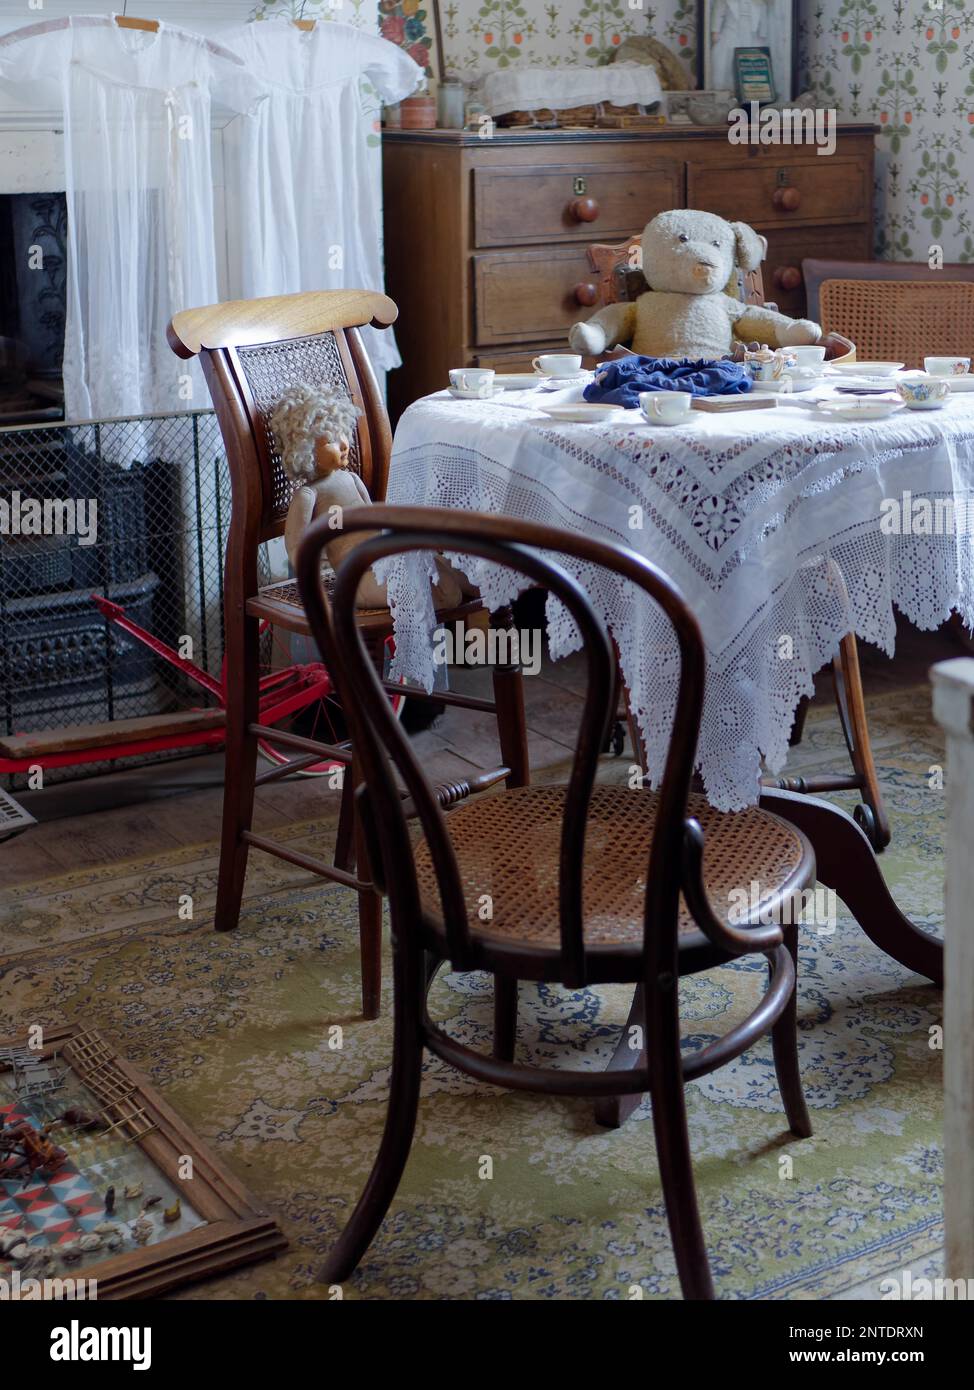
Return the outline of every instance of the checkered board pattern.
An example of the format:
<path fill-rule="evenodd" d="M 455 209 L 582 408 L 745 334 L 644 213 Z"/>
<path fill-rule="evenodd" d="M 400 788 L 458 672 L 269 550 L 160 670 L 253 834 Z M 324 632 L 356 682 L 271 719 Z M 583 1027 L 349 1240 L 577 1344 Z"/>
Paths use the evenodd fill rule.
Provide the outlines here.
<path fill-rule="evenodd" d="M 30 1245 L 44 1246 L 61 1244 L 75 1239 L 107 1219 L 102 1194 L 93 1189 L 88 1180 L 69 1160 L 49 1179 L 38 1175 L 30 1176 L 25 1183 L 23 1174 L 5 1178 L 5 1167 L 12 1167 L 15 1160 L 0 1161 L 0 1229 L 20 1232 Z M 13 1105 L 0 1104 L 0 1125 L 10 1125 L 23 1120 L 37 1126 L 36 1118 Z M 0 1270 L 4 1270 L 7 1262 L 0 1258 Z"/>

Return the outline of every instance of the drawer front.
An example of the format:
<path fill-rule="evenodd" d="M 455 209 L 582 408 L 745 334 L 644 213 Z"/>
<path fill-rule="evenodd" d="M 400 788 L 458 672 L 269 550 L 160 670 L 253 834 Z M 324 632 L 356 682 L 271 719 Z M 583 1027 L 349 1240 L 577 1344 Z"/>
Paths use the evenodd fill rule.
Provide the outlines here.
<path fill-rule="evenodd" d="M 796 222 L 869 221 L 872 192 L 870 161 L 865 157 L 840 155 L 791 159 L 786 148 L 778 148 L 773 159 L 757 158 L 709 163 L 705 161 L 690 162 L 687 167 L 687 202 L 690 207 L 704 209 L 732 220 L 741 219 L 755 226 Z"/>
<path fill-rule="evenodd" d="M 580 307 L 575 297 L 575 285 L 592 279 L 584 249 L 572 248 L 487 254 L 473 257 L 475 321 L 475 341 L 479 344 L 556 340 L 564 342 L 569 328 L 576 321 L 589 317 L 594 310 Z"/>
<path fill-rule="evenodd" d="M 803 317 L 806 312 L 805 288 L 801 272 L 802 259 L 822 255 L 825 247 L 831 258 L 842 260 L 869 260 L 872 256 L 871 227 L 867 224 L 856 226 L 839 226 L 809 229 L 762 227 L 758 229 L 768 237 L 768 251 L 762 266 L 765 300 L 777 303 L 780 311 L 793 317 Z"/>
<path fill-rule="evenodd" d="M 656 213 L 683 204 L 683 169 L 677 161 L 641 161 L 637 164 L 566 164 L 555 167 L 483 167 L 473 170 L 474 243 L 477 248 L 556 240 L 591 242 L 622 239 L 640 230 Z"/>

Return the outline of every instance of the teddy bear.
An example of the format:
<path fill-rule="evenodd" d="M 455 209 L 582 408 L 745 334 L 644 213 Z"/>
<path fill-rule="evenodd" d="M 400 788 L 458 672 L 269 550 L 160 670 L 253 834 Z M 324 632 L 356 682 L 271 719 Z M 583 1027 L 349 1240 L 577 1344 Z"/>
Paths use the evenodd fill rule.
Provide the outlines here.
<path fill-rule="evenodd" d="M 817 343 L 821 336 L 821 326 L 807 319 L 793 319 L 766 307 L 745 304 L 725 291 L 737 269 L 756 270 L 766 253 L 767 241 L 746 224 L 696 210 L 674 210 L 658 214 L 647 225 L 642 236 L 642 270 L 649 288 L 633 301 L 607 305 L 586 321 L 574 324 L 568 337 L 573 351 L 593 357 L 618 344 L 629 346 L 636 353 L 656 357 L 715 359 L 730 353 L 735 341 L 757 341 L 778 347 Z"/>
<path fill-rule="evenodd" d="M 304 534 L 315 518 L 323 515 L 341 518 L 343 510 L 372 505 L 372 500 L 361 478 L 348 467 L 351 441 L 360 412 L 346 394 L 331 387 L 293 386 L 280 398 L 269 415 L 269 426 L 286 474 L 297 486 L 290 501 L 285 524 L 285 548 L 293 570 L 296 566 L 297 552 Z M 462 588 L 456 574 L 437 556 L 437 581 L 433 586 L 434 602 L 438 608 L 455 608 L 462 600 Z M 386 586 L 378 583 L 370 569 L 362 576 L 356 595 L 357 608 L 382 608 L 387 606 Z M 348 535 L 339 534 L 325 545 L 329 565 L 336 570 L 351 548 L 378 532 L 357 531 Z"/>

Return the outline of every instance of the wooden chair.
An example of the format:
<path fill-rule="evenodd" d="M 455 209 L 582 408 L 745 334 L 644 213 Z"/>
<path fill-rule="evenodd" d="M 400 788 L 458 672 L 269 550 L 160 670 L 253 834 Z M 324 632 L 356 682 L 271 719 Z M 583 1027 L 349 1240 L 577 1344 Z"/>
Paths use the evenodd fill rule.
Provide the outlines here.
<path fill-rule="evenodd" d="M 877 852 L 885 848 L 892 837 L 871 750 L 855 635 L 851 633 L 843 638 L 832 669 L 836 705 L 853 772 L 804 778 L 786 777 L 765 779 L 768 786 L 805 793 L 845 790 L 859 791 L 863 798 L 853 815 Z M 594 244 L 586 252 L 595 277 L 591 284 L 577 287 L 576 297 L 592 306 L 634 299 L 648 287 L 641 266 L 641 237 L 635 236 L 620 245 Z M 738 270 L 727 292 L 736 294 L 744 303 L 765 304 L 761 267 L 749 272 Z M 823 334 L 827 361 L 855 361 L 859 341 L 834 331 Z M 804 699 L 797 710 L 791 744 L 800 743 L 808 704 Z M 841 575 L 834 573 L 835 582 L 842 583 Z M 597 360 L 605 360 L 613 355 L 609 352 Z"/>
<path fill-rule="evenodd" d="M 809 257 L 802 260 L 801 273 L 805 288 L 809 317 L 821 322 L 820 290 L 826 280 L 890 281 L 901 282 L 905 281 L 922 282 L 926 284 L 949 282 L 974 282 L 974 263 L 945 263 L 941 268 L 933 268 L 925 261 L 919 263 L 883 261 L 858 261 Z M 865 360 L 869 360 L 864 351 L 859 354 Z"/>
<path fill-rule="evenodd" d="M 267 418 L 287 387 L 300 383 L 340 385 L 362 411 L 348 461 L 376 500 L 385 497 L 392 433 L 358 329 L 362 326 L 388 327 L 398 315 L 394 303 L 382 294 L 348 289 L 226 303 L 177 313 L 168 329 L 169 346 L 182 358 L 199 355 L 223 436 L 231 477 L 232 505 L 224 574 L 225 652 L 228 680 L 224 806 L 215 928 L 230 930 L 238 923 L 249 849 L 254 846 L 358 892 L 364 1017 L 378 1016 L 381 990 L 381 901 L 370 880 L 351 793 L 354 782 L 353 748 L 348 740 L 327 743 L 258 724 L 259 634 L 262 621 L 300 635 L 310 633 L 296 583 L 292 580 L 261 587 L 258 581 L 258 546 L 282 534 L 292 486 L 283 468 Z M 353 776 L 345 778 L 333 864 L 305 855 L 251 831 L 255 788 L 326 759 L 353 766 Z M 527 778 L 527 748 L 520 671 L 512 665 L 495 668 L 493 702 L 436 691 L 435 700 L 496 714 L 504 768 L 450 788 L 457 798 L 503 777 L 518 786 Z M 356 619 L 378 664 L 392 625 L 389 609 L 359 610 Z M 290 761 L 257 775 L 258 739 L 284 748 Z M 437 616 L 441 622 L 484 619 L 483 605 L 477 599 Z M 432 698 L 411 689 L 413 698 Z"/>
<path fill-rule="evenodd" d="M 704 692 L 704 651 L 699 627 L 678 592 L 664 576 L 628 549 L 508 517 L 385 507 L 345 513 L 345 531 L 381 526 L 383 533 L 357 545 L 340 567 L 330 601 L 319 581 L 321 549 L 332 533 L 316 522 L 298 554 L 298 578 L 313 633 L 349 707 L 363 781 L 356 794 L 373 865 L 389 896 L 394 954 L 394 1051 L 386 1123 L 379 1153 L 363 1194 L 320 1277 L 331 1284 L 347 1278 L 364 1254 L 394 1197 L 412 1143 L 424 1049 L 484 1083 L 558 1095 L 604 1096 L 650 1092 L 660 1172 L 681 1285 L 687 1298 L 712 1298 L 713 1288 L 695 1194 L 683 1085 L 723 1065 L 770 1032 L 779 1086 L 792 1133 L 811 1134 L 797 1063 L 794 895 L 815 882 L 815 856 L 803 833 L 758 807 L 727 816 L 689 793 Z M 381 556 L 442 547 L 508 566 L 555 595 L 569 608 L 583 639 L 589 681 L 568 785 L 511 788 L 470 801 L 447 814 L 389 709 L 356 622 L 354 595 L 361 573 Z M 438 967 L 448 961 L 454 971 L 488 971 L 498 980 L 532 979 L 576 989 L 611 981 L 643 984 L 646 1060 L 630 1070 L 577 1071 L 529 1066 L 480 1054 L 450 1037 L 427 1016 L 426 993 Z M 681 676 L 671 741 L 660 792 L 594 785 L 604 731 L 613 713 L 615 655 L 608 635 L 581 587 L 554 559 L 559 556 L 598 565 L 628 580 L 658 603 L 674 626 L 681 652 Z M 678 978 L 757 952 L 771 964 L 769 988 L 749 1018 L 700 1050 L 681 1053 Z M 728 920 L 734 889 L 760 883 L 762 904 L 745 925 Z M 424 838 L 412 842 L 396 772 L 419 819 Z"/>
<path fill-rule="evenodd" d="M 819 292 L 822 323 L 854 337 L 862 361 L 902 361 L 908 369 L 923 369 L 924 355 L 974 355 L 974 282 L 959 280 L 896 280 L 831 278 L 822 281 Z"/>

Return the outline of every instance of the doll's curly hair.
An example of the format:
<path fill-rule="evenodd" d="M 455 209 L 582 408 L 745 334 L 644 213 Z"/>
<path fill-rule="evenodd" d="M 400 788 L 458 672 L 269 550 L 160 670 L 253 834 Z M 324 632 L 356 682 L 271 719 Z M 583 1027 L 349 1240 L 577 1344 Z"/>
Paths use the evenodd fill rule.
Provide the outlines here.
<path fill-rule="evenodd" d="M 268 422 L 284 468 L 291 480 L 298 483 L 314 480 L 317 475 L 315 456 L 315 441 L 325 435 L 330 438 L 343 437 L 351 443 L 354 438 L 355 423 L 361 412 L 344 392 L 335 387 L 300 384 L 287 389 L 270 412 Z"/>

